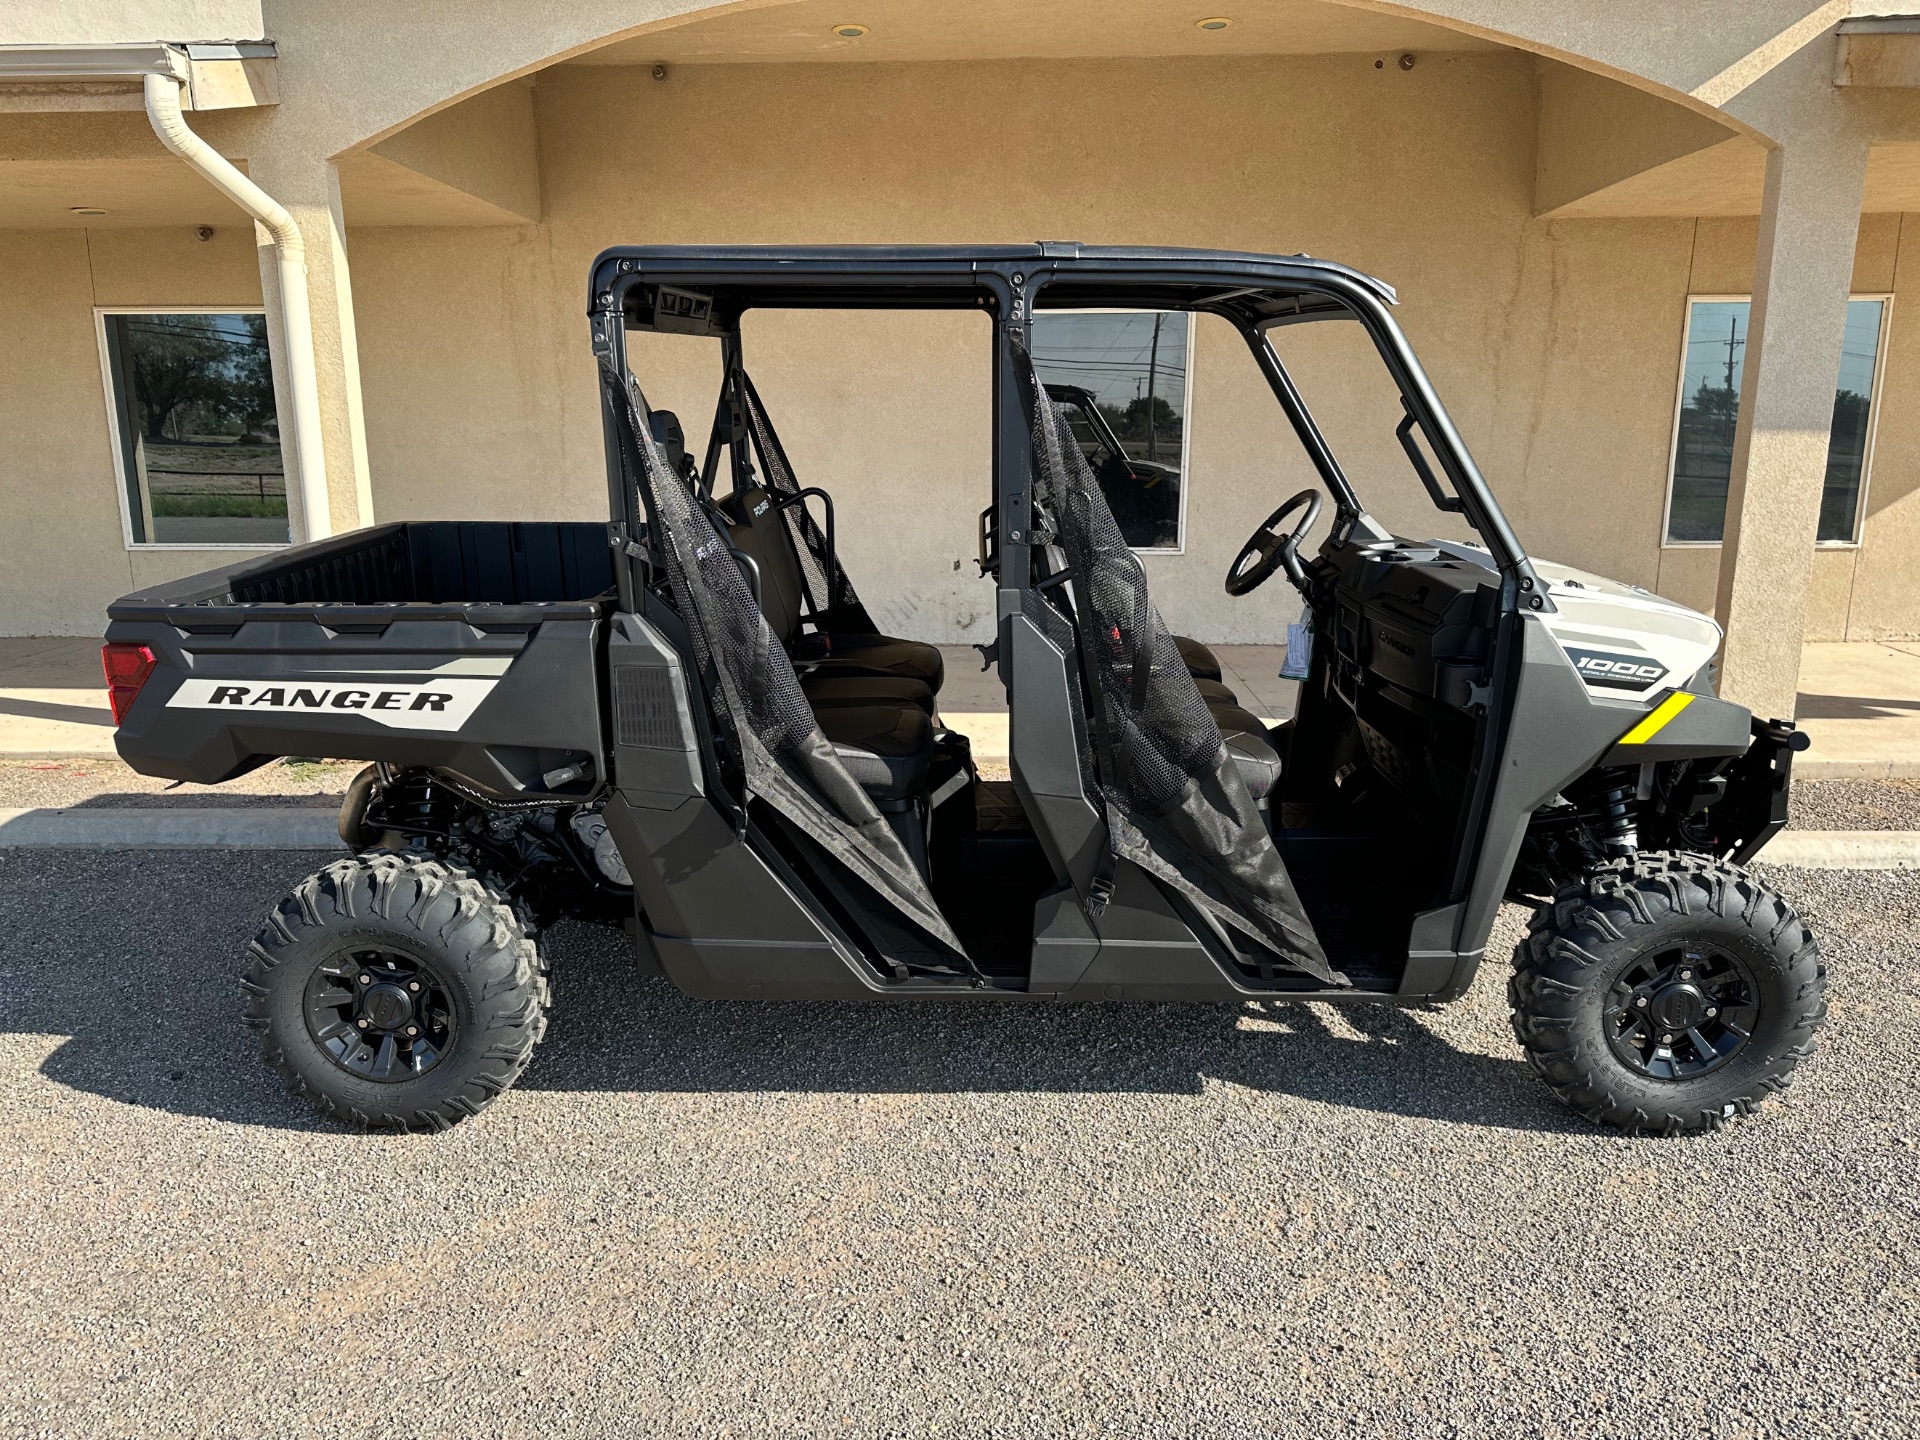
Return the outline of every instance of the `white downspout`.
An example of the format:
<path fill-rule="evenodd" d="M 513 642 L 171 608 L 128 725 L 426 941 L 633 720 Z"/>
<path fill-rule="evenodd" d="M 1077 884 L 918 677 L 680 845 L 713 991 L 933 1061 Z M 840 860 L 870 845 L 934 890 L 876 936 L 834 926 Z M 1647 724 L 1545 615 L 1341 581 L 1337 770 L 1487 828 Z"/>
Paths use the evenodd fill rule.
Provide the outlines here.
<path fill-rule="evenodd" d="M 293 408 L 293 446 L 303 521 L 303 541 L 317 540 L 332 535 L 304 241 L 290 213 L 188 127 L 179 103 L 180 82 L 172 76 L 148 73 L 144 77 L 145 109 L 155 132 L 166 147 L 196 169 L 209 182 L 272 233 L 276 245 L 289 391 Z"/>

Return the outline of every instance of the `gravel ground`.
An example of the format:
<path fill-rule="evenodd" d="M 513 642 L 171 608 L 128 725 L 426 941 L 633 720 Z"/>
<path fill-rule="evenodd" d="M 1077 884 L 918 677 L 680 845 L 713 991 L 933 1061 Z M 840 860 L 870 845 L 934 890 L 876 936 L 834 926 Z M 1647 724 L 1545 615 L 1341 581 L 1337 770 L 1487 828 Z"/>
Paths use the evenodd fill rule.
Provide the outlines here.
<path fill-rule="evenodd" d="M 0 1435 L 1075 1435 L 1796 1436 L 1911 1433 L 1920 1419 L 1920 1104 L 1911 1059 L 1920 1048 L 1920 874 L 1781 873 L 1827 947 L 1834 1011 L 1821 1055 L 1761 1117 L 1696 1141 L 1624 1140 L 1563 1113 L 1523 1066 L 1505 1026 L 1498 961 L 1464 1002 L 1432 1013 L 1300 1007 L 915 1007 L 703 1004 L 630 972 L 613 936 L 564 926 L 553 934 L 558 1000 L 552 1031 L 518 1090 L 447 1137 L 364 1137 L 309 1118 L 252 1058 L 236 1020 L 239 953 L 268 904 L 321 857 L 288 854 L 0 852 L 0 1335 Z M 1509 911 L 1494 944 L 1504 958 L 1521 918 Z"/>
<path fill-rule="evenodd" d="M 0 761 L 0 808 L 69 807 L 151 808 L 156 807 L 219 808 L 245 806 L 337 807 L 351 779 L 365 764 L 358 761 L 276 761 L 221 785 L 209 786 L 174 782 L 138 773 L 119 760 Z"/>
<path fill-rule="evenodd" d="M 1797 782 L 1792 786 L 1790 813 L 1792 827 L 1808 830 L 1920 831 L 1920 779 L 1895 779 L 1875 781 L 1843 780 L 1810 780 Z"/>

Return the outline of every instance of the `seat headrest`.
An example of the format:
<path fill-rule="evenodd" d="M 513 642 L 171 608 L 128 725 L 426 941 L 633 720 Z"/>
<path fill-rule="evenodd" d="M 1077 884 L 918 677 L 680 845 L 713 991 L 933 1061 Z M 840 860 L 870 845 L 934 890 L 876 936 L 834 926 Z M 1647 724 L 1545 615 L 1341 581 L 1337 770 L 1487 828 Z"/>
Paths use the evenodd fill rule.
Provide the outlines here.
<path fill-rule="evenodd" d="M 763 486 L 755 485 L 730 497 L 730 501 L 737 518 L 747 524 L 762 528 L 774 522 L 774 512 L 772 498 Z"/>
<path fill-rule="evenodd" d="M 668 462 L 678 475 L 686 475 L 688 456 L 685 448 L 683 427 L 676 414 L 667 410 L 653 410 L 648 413 L 648 428 L 655 443 L 660 446 Z"/>

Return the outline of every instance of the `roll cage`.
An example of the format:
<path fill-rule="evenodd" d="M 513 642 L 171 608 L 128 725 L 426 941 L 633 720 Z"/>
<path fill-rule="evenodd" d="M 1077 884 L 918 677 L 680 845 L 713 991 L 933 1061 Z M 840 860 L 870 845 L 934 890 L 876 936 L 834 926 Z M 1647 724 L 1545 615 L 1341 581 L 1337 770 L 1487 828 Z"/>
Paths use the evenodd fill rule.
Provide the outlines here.
<path fill-rule="evenodd" d="M 1089 744 L 1072 679 L 1035 638 L 1030 616 L 1065 572 L 1048 573 L 1035 531 L 1036 431 L 1023 375 L 1035 310 L 1176 310 L 1221 316 L 1241 335 L 1337 510 L 1315 566 L 1315 608 L 1328 621 L 1342 556 L 1417 561 L 1425 542 L 1394 538 L 1370 516 L 1267 335 L 1276 326 L 1345 319 L 1362 324 L 1398 390 L 1403 414 L 1397 436 L 1437 509 L 1459 513 L 1479 534 L 1498 578 L 1476 623 L 1490 641 L 1460 742 L 1465 789 L 1430 832 L 1436 866 L 1432 885 L 1404 916 L 1405 970 L 1318 994 L 1450 998 L 1469 983 L 1505 886 L 1527 810 L 1502 784 L 1501 766 L 1532 645 L 1518 621 L 1556 608 L 1393 316 L 1391 287 L 1347 267 L 1306 257 L 1048 244 L 993 247 L 637 247 L 606 250 L 593 265 L 589 315 L 592 346 L 605 374 L 628 376 L 627 330 L 705 335 L 720 342 L 729 377 L 703 477 L 710 491 L 723 428 L 733 427 L 727 447 L 740 464 L 739 416 L 728 412 L 744 381 L 740 319 L 752 309 L 978 310 L 993 320 L 992 498 L 981 518 L 981 566 L 997 582 L 997 639 L 987 650 L 1012 700 L 1014 781 L 1057 878 L 1085 906 L 1103 884 L 1092 859 L 1110 832 L 1095 812 L 1084 763 Z M 662 533 L 643 486 L 632 486 L 622 462 L 616 392 L 603 388 L 615 578 L 622 610 L 636 611 L 663 573 L 650 537 Z M 1037 910 L 1032 986 L 1045 986 L 1043 958 L 1082 943 L 1066 910 Z M 1313 863 L 1289 841 L 1287 864 Z"/>
<path fill-rule="evenodd" d="M 712 336 L 737 347 L 741 317 L 751 309 L 981 310 L 994 318 L 999 333 L 994 359 L 993 554 L 1017 558 L 1031 529 L 1027 436 L 1003 418 L 1019 411 L 1009 344 L 1024 340 L 1035 310 L 1176 309 L 1223 317 L 1242 336 L 1337 509 L 1332 541 L 1392 538 L 1374 524 L 1266 333 L 1273 327 L 1348 318 L 1364 326 L 1400 393 L 1404 414 L 1397 436 L 1437 508 L 1460 513 L 1481 537 L 1503 576 L 1502 610 L 1554 608 L 1520 543 L 1390 310 L 1397 298 L 1389 284 L 1348 267 L 1302 255 L 1282 258 L 1240 252 L 1091 246 L 1045 241 L 1021 246 L 623 247 L 603 251 L 592 268 L 589 315 L 594 353 L 625 373 L 625 330 L 639 329 Z M 632 536 L 646 520 L 615 478 L 610 481 L 611 520 Z M 1436 477 L 1416 444 L 1422 435 L 1441 470 Z"/>

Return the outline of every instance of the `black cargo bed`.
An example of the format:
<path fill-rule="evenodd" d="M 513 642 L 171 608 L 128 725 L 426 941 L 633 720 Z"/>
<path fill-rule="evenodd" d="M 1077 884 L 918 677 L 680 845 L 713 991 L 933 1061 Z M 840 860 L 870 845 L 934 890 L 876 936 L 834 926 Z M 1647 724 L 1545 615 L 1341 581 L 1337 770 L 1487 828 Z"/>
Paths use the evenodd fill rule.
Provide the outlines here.
<path fill-rule="evenodd" d="M 604 760 L 599 635 L 616 602 L 604 525 L 561 522 L 399 522 L 307 544 L 131 594 L 110 605 L 109 643 L 143 647 L 152 667 L 115 734 L 119 754 L 144 773 L 215 784 L 276 756 L 303 755 L 436 767 L 501 796 L 580 799 L 600 785 Z"/>
<path fill-rule="evenodd" d="M 167 621 L 189 630 L 221 628 L 259 615 L 255 607 L 276 606 L 276 618 L 302 619 L 323 608 L 328 625 L 392 622 L 396 606 L 409 619 L 460 619 L 489 624 L 536 624 L 556 618 L 599 618 L 611 607 L 613 579 L 605 525 L 589 522 L 409 521 L 386 524 L 295 547 L 122 597 L 108 608 L 111 620 Z M 363 607 L 378 613 L 363 617 L 341 613 Z"/>

